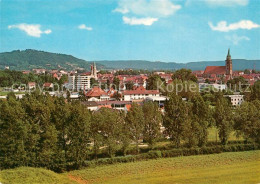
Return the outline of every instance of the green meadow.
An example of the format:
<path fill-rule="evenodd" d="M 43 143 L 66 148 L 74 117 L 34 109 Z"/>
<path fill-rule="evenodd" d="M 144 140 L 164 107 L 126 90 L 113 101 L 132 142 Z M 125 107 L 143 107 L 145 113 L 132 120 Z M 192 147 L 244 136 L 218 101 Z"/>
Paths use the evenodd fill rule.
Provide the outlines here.
<path fill-rule="evenodd" d="M 190 156 L 170 158 L 163 158 L 155 160 L 142 161 L 133 163 L 128 163 L 102 166 L 98 166 L 93 168 L 88 168 L 65 173 L 59 174 L 43 169 L 26 168 L 26 167 L 1 171 L 0 174 L 0 181 L 3 183 L 63 183 L 98 184 L 137 184 L 159 184 L 190 183 L 213 184 L 217 183 L 252 184 L 260 183 L 260 151 L 248 151 L 246 152 L 233 152 L 209 155 Z"/>

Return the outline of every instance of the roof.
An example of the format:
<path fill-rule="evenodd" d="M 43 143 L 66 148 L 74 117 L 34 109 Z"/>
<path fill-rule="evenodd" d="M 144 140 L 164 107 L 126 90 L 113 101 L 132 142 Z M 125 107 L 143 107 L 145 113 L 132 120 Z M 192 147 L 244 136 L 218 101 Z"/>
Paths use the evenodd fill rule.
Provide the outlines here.
<path fill-rule="evenodd" d="M 226 74 L 226 67 L 224 66 L 207 66 L 205 69 L 204 74 Z"/>
<path fill-rule="evenodd" d="M 44 83 L 44 85 L 42 86 L 46 87 L 50 87 L 54 84 L 50 83 Z"/>
<path fill-rule="evenodd" d="M 86 96 L 89 97 L 99 97 L 105 95 L 109 95 L 107 93 L 97 86 L 94 86 L 91 90 L 86 93 Z"/>
<path fill-rule="evenodd" d="M 36 83 L 34 82 L 28 82 L 28 84 L 29 86 L 34 85 L 36 85 Z"/>
<path fill-rule="evenodd" d="M 136 95 L 141 94 L 160 94 L 159 90 L 147 90 L 142 86 L 139 87 L 134 90 L 126 90 L 122 93 L 125 95 L 133 95 L 138 94 Z"/>

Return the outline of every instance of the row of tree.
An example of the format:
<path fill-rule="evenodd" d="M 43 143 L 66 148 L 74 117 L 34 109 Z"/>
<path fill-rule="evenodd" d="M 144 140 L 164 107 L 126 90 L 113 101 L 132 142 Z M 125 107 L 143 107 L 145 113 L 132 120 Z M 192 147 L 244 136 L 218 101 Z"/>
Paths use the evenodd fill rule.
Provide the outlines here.
<path fill-rule="evenodd" d="M 19 100 L 10 94 L 7 99 L 0 101 L 0 168 L 10 168 L 18 166 L 23 166 L 46 167 L 57 171 L 61 170 L 70 163 L 76 168 L 81 166 L 85 160 L 90 160 L 97 156 L 101 151 L 113 158 L 117 150 L 122 150 L 125 154 L 131 143 L 135 144 L 136 154 L 139 151 L 138 146 L 140 140 L 147 142 L 151 147 L 163 137 L 169 138 L 176 147 L 183 146 L 183 143 L 189 147 L 205 146 L 207 142 L 208 131 L 208 127 L 214 124 L 218 127 L 219 135 L 222 144 L 227 144 L 231 131 L 236 130 L 237 134 L 243 136 L 247 141 L 260 143 L 260 102 L 257 100 L 250 102 L 246 102 L 236 109 L 233 109 L 227 99 L 220 94 L 216 95 L 216 107 L 210 107 L 208 103 L 204 101 L 200 95 L 194 96 L 190 101 L 183 101 L 181 97 L 173 93 L 169 96 L 169 100 L 165 103 L 164 114 L 161 113 L 156 103 L 148 102 L 141 105 L 133 103 L 131 109 L 127 112 L 106 108 L 102 108 L 98 111 L 94 112 L 90 112 L 80 101 L 66 102 L 65 98 L 52 97 L 47 94 L 42 96 L 37 91 Z M 161 132 L 162 124 L 165 130 Z"/>
<path fill-rule="evenodd" d="M 31 72 L 28 74 L 24 74 L 20 71 L 2 70 L 0 70 L 0 87 L 12 87 L 10 86 L 15 85 L 19 86 L 21 84 L 28 84 L 28 82 L 35 82 L 40 85 L 41 85 L 46 82 L 55 83 L 59 84 L 61 87 L 64 83 L 64 82 L 68 80 L 68 79 L 67 75 L 64 75 L 58 80 L 55 78 L 50 74 L 43 74 L 37 75 Z"/>

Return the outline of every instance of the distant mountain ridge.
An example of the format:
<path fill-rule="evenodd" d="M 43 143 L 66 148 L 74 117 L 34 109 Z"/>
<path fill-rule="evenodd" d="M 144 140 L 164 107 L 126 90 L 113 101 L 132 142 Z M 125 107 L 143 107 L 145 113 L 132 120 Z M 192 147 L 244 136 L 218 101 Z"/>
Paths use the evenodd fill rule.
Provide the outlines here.
<path fill-rule="evenodd" d="M 86 61 L 82 59 L 79 59 L 73 56 L 64 54 L 52 53 L 48 52 L 29 49 L 27 49 L 22 51 L 18 50 L 15 50 L 11 52 L 6 52 L 0 53 L 0 67 L 2 70 L 5 66 L 9 66 L 11 70 L 26 70 L 35 68 L 56 69 L 60 68 L 61 69 L 71 70 L 77 68 L 84 68 L 90 71 L 90 67 L 91 63 Z"/>
<path fill-rule="evenodd" d="M 166 62 L 153 62 L 145 60 L 121 60 L 111 61 L 107 60 L 101 61 L 86 61 L 75 57 L 70 55 L 53 53 L 42 51 L 35 50 L 31 49 L 21 51 L 17 50 L 9 52 L 4 52 L 0 53 L 0 69 L 4 69 L 5 66 L 9 66 L 11 70 L 27 70 L 35 68 L 58 69 L 72 70 L 79 68 L 83 68 L 86 70 L 90 70 L 90 66 L 93 62 L 97 62 L 97 69 L 136 69 L 159 70 L 176 70 L 182 68 L 186 68 L 194 70 L 204 70 L 206 66 L 224 66 L 226 61 L 204 61 L 184 63 Z M 260 60 L 233 59 L 233 70 L 237 70 L 252 69 L 260 70 Z"/>
<path fill-rule="evenodd" d="M 103 65 L 107 68 L 116 69 L 137 69 L 158 70 L 175 70 L 179 69 L 184 68 L 195 70 L 203 70 L 208 66 L 223 66 L 225 65 L 225 61 L 205 61 L 195 62 L 183 63 L 167 62 L 169 63 L 163 62 L 154 62 L 142 60 L 119 60 L 117 61 L 94 61 L 97 63 Z M 237 70 L 252 69 L 260 70 L 260 60 L 256 60 L 236 59 L 232 59 L 233 63 L 233 70 Z"/>

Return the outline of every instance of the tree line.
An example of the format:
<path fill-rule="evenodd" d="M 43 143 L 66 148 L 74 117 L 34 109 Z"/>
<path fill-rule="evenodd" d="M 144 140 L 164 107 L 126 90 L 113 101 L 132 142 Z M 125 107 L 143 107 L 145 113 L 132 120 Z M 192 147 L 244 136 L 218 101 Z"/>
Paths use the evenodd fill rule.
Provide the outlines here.
<path fill-rule="evenodd" d="M 139 154 L 139 146 L 140 140 L 144 140 L 151 148 L 162 139 L 168 138 L 176 148 L 180 148 L 184 146 L 191 148 L 198 147 L 203 147 L 207 145 L 208 138 L 208 127 L 215 125 L 218 129 L 219 137 L 223 145 L 228 144 L 228 139 L 232 131 L 236 131 L 237 135 L 243 136 L 246 142 L 260 143 L 260 103 L 259 99 L 243 103 L 240 107 L 234 109 L 226 98 L 220 93 L 216 94 L 216 106 L 212 106 L 199 95 L 201 94 L 194 95 L 189 101 L 183 101 L 181 97 L 175 93 L 169 94 L 169 98 L 165 103 L 163 114 L 159 109 L 157 103 L 150 102 L 146 102 L 141 105 L 133 103 L 131 109 L 127 112 L 106 108 L 102 108 L 94 112 L 89 111 L 80 101 L 75 101 L 69 102 L 62 97 L 53 97 L 47 94 L 43 95 L 37 91 L 26 95 L 21 99 L 16 99 L 12 92 L 8 95 L 7 100 L 0 100 L 0 169 L 13 168 L 19 166 L 46 167 L 55 171 L 60 171 L 65 170 L 68 164 L 72 165 L 75 169 L 81 167 L 84 161 L 98 158 L 98 154 L 103 152 L 110 157 L 114 157 L 119 149 L 125 156 L 132 145 L 135 145 L 135 153 Z"/>
<path fill-rule="evenodd" d="M 28 84 L 28 82 L 35 82 L 40 85 L 44 84 L 45 82 L 56 83 L 60 85 L 61 87 L 64 83 L 64 82 L 68 80 L 68 79 L 67 75 L 64 75 L 58 80 L 55 78 L 50 74 L 40 74 L 38 75 L 31 72 L 28 74 L 24 74 L 20 71 L 8 70 L 0 70 L 0 87 L 10 87 L 13 85 Z"/>

